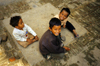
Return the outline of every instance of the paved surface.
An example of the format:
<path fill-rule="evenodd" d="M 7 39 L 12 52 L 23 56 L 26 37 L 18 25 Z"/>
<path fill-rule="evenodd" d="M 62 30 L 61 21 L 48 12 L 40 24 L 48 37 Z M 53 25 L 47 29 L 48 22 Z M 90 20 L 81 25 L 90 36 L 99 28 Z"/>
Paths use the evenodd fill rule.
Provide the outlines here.
<path fill-rule="evenodd" d="M 65 58 L 63 59 L 52 59 L 48 61 L 42 61 L 36 65 L 33 66 L 85 66 L 83 65 L 88 66 L 100 66 L 100 55 L 99 57 L 100 53 L 99 54 L 100 50 L 100 29 L 99 31 L 100 25 L 99 27 L 100 23 L 100 1 L 98 0 L 84 1 L 86 0 L 72 0 L 64 1 L 66 0 L 61 1 L 47 0 L 49 1 L 43 0 L 44 1 L 40 0 L 42 1 L 36 0 L 26 0 L 28 4 L 29 4 L 31 8 L 36 8 L 41 6 L 42 5 L 47 4 L 47 2 L 51 3 L 53 5 L 57 8 L 60 9 L 67 6 L 68 7 L 70 8 L 72 12 L 70 16 L 70 18 L 74 19 L 74 20 L 88 31 L 88 33 L 87 33 L 79 38 L 80 39 L 75 39 L 75 41 L 74 42 L 69 44 L 69 46 L 71 49 L 71 51 L 67 53 L 66 54 Z M 7 16 L 4 18 L 11 16 L 12 13 L 21 13 L 28 10 L 26 8 L 30 9 L 28 8 L 30 7 L 26 7 L 25 9 L 25 4 L 22 8 L 24 9 L 18 11 L 18 9 L 16 12 L 16 9 L 12 8 L 14 10 L 8 14 L 7 13 L 9 12 L 9 8 L 8 11 L 2 11 L 4 10 L 2 6 L 2 10 L 0 12 L 4 12 L 1 14 L 4 16 L 0 16 L 0 17 Z M 9 7 L 5 7 L 6 10 Z"/>
<path fill-rule="evenodd" d="M 24 65 L 22 61 L 22 59 L 17 59 L 13 62 L 9 62 L 9 58 L 8 60 L 6 53 L 5 55 L 5 49 L 4 48 L 0 46 L 0 66 L 24 66 Z"/>
<path fill-rule="evenodd" d="M 21 15 L 24 22 L 25 23 L 29 25 L 37 34 L 39 37 L 40 39 L 41 37 L 46 30 L 48 30 L 49 25 L 48 27 L 49 21 L 53 16 L 54 15 L 58 13 L 60 11 L 57 9 L 49 3 L 46 4 L 40 7 L 33 9 L 30 10 L 21 14 L 19 14 L 17 15 Z M 41 61 L 42 60 L 44 60 L 39 51 L 39 42 L 40 41 L 36 42 L 26 48 L 24 48 L 21 46 L 17 44 L 18 46 L 18 47 L 22 53 L 29 63 L 31 65 L 33 65 Z M 66 29 L 62 29 L 62 31 L 61 31 L 63 36 L 66 36 L 66 41 L 64 42 L 65 44 L 65 46 L 75 39 L 73 35 L 74 34 L 70 34 L 72 33 L 70 32 Z M 72 24 L 75 25 L 76 28 L 79 35 L 81 36 L 81 35 L 86 33 L 86 30 L 79 25 L 79 24 L 74 21 L 76 20 L 74 20 L 70 18 L 69 17 L 69 21 L 74 23 Z M 6 18 L 8 19 L 4 19 L 3 22 L 9 32 L 12 36 L 13 37 L 12 33 L 13 29 L 11 25 L 9 25 L 10 18 Z M 16 14 L 11 15 L 14 16 L 18 14 Z M 34 60 L 35 59 L 37 60 Z"/>
<path fill-rule="evenodd" d="M 0 0 L 0 4 L 1 6 L 10 4 L 11 3 L 20 1 L 22 0 Z"/>

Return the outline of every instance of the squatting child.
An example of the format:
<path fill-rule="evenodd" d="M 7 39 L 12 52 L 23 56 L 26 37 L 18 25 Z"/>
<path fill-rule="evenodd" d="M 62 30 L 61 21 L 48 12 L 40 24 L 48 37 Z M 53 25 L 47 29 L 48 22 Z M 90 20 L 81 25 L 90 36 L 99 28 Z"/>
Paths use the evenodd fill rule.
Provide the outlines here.
<path fill-rule="evenodd" d="M 32 43 L 38 40 L 39 40 L 39 39 L 36 33 L 26 24 L 24 24 L 22 19 L 21 16 L 13 16 L 15 17 L 11 17 L 10 21 L 10 25 L 14 27 L 13 34 L 13 35 L 19 44 L 25 48 L 26 47 Z"/>
<path fill-rule="evenodd" d="M 80 36 L 76 33 L 75 28 L 68 20 L 68 16 L 70 15 L 70 11 L 69 8 L 64 8 L 60 11 L 59 15 L 54 16 L 59 19 L 61 22 L 62 27 L 65 28 L 66 28 L 73 33 L 75 37 L 79 37 Z"/>
<path fill-rule="evenodd" d="M 70 48 L 63 46 L 59 35 L 60 35 L 61 29 L 61 21 L 57 18 L 52 18 L 49 23 L 49 29 L 45 32 L 41 38 L 39 43 L 39 47 L 40 51 L 44 58 L 48 59 L 52 57 L 62 57 L 63 56 L 65 52 L 70 50 Z"/>

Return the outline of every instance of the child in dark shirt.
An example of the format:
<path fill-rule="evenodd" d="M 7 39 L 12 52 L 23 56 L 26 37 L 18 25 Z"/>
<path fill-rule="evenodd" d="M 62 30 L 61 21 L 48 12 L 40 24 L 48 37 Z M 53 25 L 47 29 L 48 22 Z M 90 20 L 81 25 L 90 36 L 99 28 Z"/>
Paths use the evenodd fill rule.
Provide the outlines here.
<path fill-rule="evenodd" d="M 63 46 L 61 46 L 62 44 L 61 40 L 59 34 L 60 36 L 61 28 L 61 21 L 57 18 L 52 18 L 49 23 L 49 30 L 46 31 L 43 35 L 41 39 L 40 38 L 39 47 L 40 51 L 45 58 L 47 59 L 48 57 L 48 55 L 58 54 L 65 53 L 65 51 L 69 51 L 70 49 L 70 48 Z"/>

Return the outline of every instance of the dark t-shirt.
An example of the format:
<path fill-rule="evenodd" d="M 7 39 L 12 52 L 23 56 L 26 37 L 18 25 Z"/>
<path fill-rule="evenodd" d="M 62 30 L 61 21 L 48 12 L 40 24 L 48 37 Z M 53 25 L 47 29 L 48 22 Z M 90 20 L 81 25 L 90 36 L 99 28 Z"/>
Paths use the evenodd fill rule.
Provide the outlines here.
<path fill-rule="evenodd" d="M 61 41 L 58 37 L 59 36 L 56 36 L 53 34 L 52 33 L 50 30 L 47 30 L 43 35 L 41 39 L 40 38 L 39 46 L 40 52 L 44 55 L 52 53 L 57 54 L 66 52 L 64 51 L 65 49 L 64 48 L 60 46 L 62 42 Z"/>

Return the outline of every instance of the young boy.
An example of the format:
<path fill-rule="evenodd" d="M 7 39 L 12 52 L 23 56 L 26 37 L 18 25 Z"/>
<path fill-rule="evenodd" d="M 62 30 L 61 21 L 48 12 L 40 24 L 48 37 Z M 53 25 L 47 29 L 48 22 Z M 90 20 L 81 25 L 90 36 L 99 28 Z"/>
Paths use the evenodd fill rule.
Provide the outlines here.
<path fill-rule="evenodd" d="M 54 55 L 52 56 L 56 55 L 57 56 L 58 55 L 59 57 L 59 54 L 63 53 L 64 55 L 65 51 L 71 50 L 70 49 L 64 46 L 62 46 L 62 43 L 59 35 L 61 31 L 61 23 L 59 19 L 57 18 L 52 18 L 49 23 L 49 30 L 46 31 L 41 38 L 39 43 L 39 47 L 40 51 L 42 54 L 44 58 L 48 59 L 48 56 L 50 56 Z"/>
<path fill-rule="evenodd" d="M 69 19 L 67 19 L 70 14 L 70 12 L 69 8 L 64 8 L 60 11 L 59 15 L 54 16 L 57 17 L 61 22 L 61 26 L 62 24 L 63 28 L 67 28 L 69 30 L 74 34 L 75 38 L 80 36 L 76 33 L 75 28 L 68 20 Z"/>
<path fill-rule="evenodd" d="M 19 44 L 25 48 L 26 47 L 32 43 L 40 39 L 37 37 L 37 35 L 28 25 L 24 24 L 20 16 L 13 16 L 15 17 L 11 17 L 10 22 L 10 26 L 11 24 L 14 28 L 13 33 L 13 35 Z"/>

